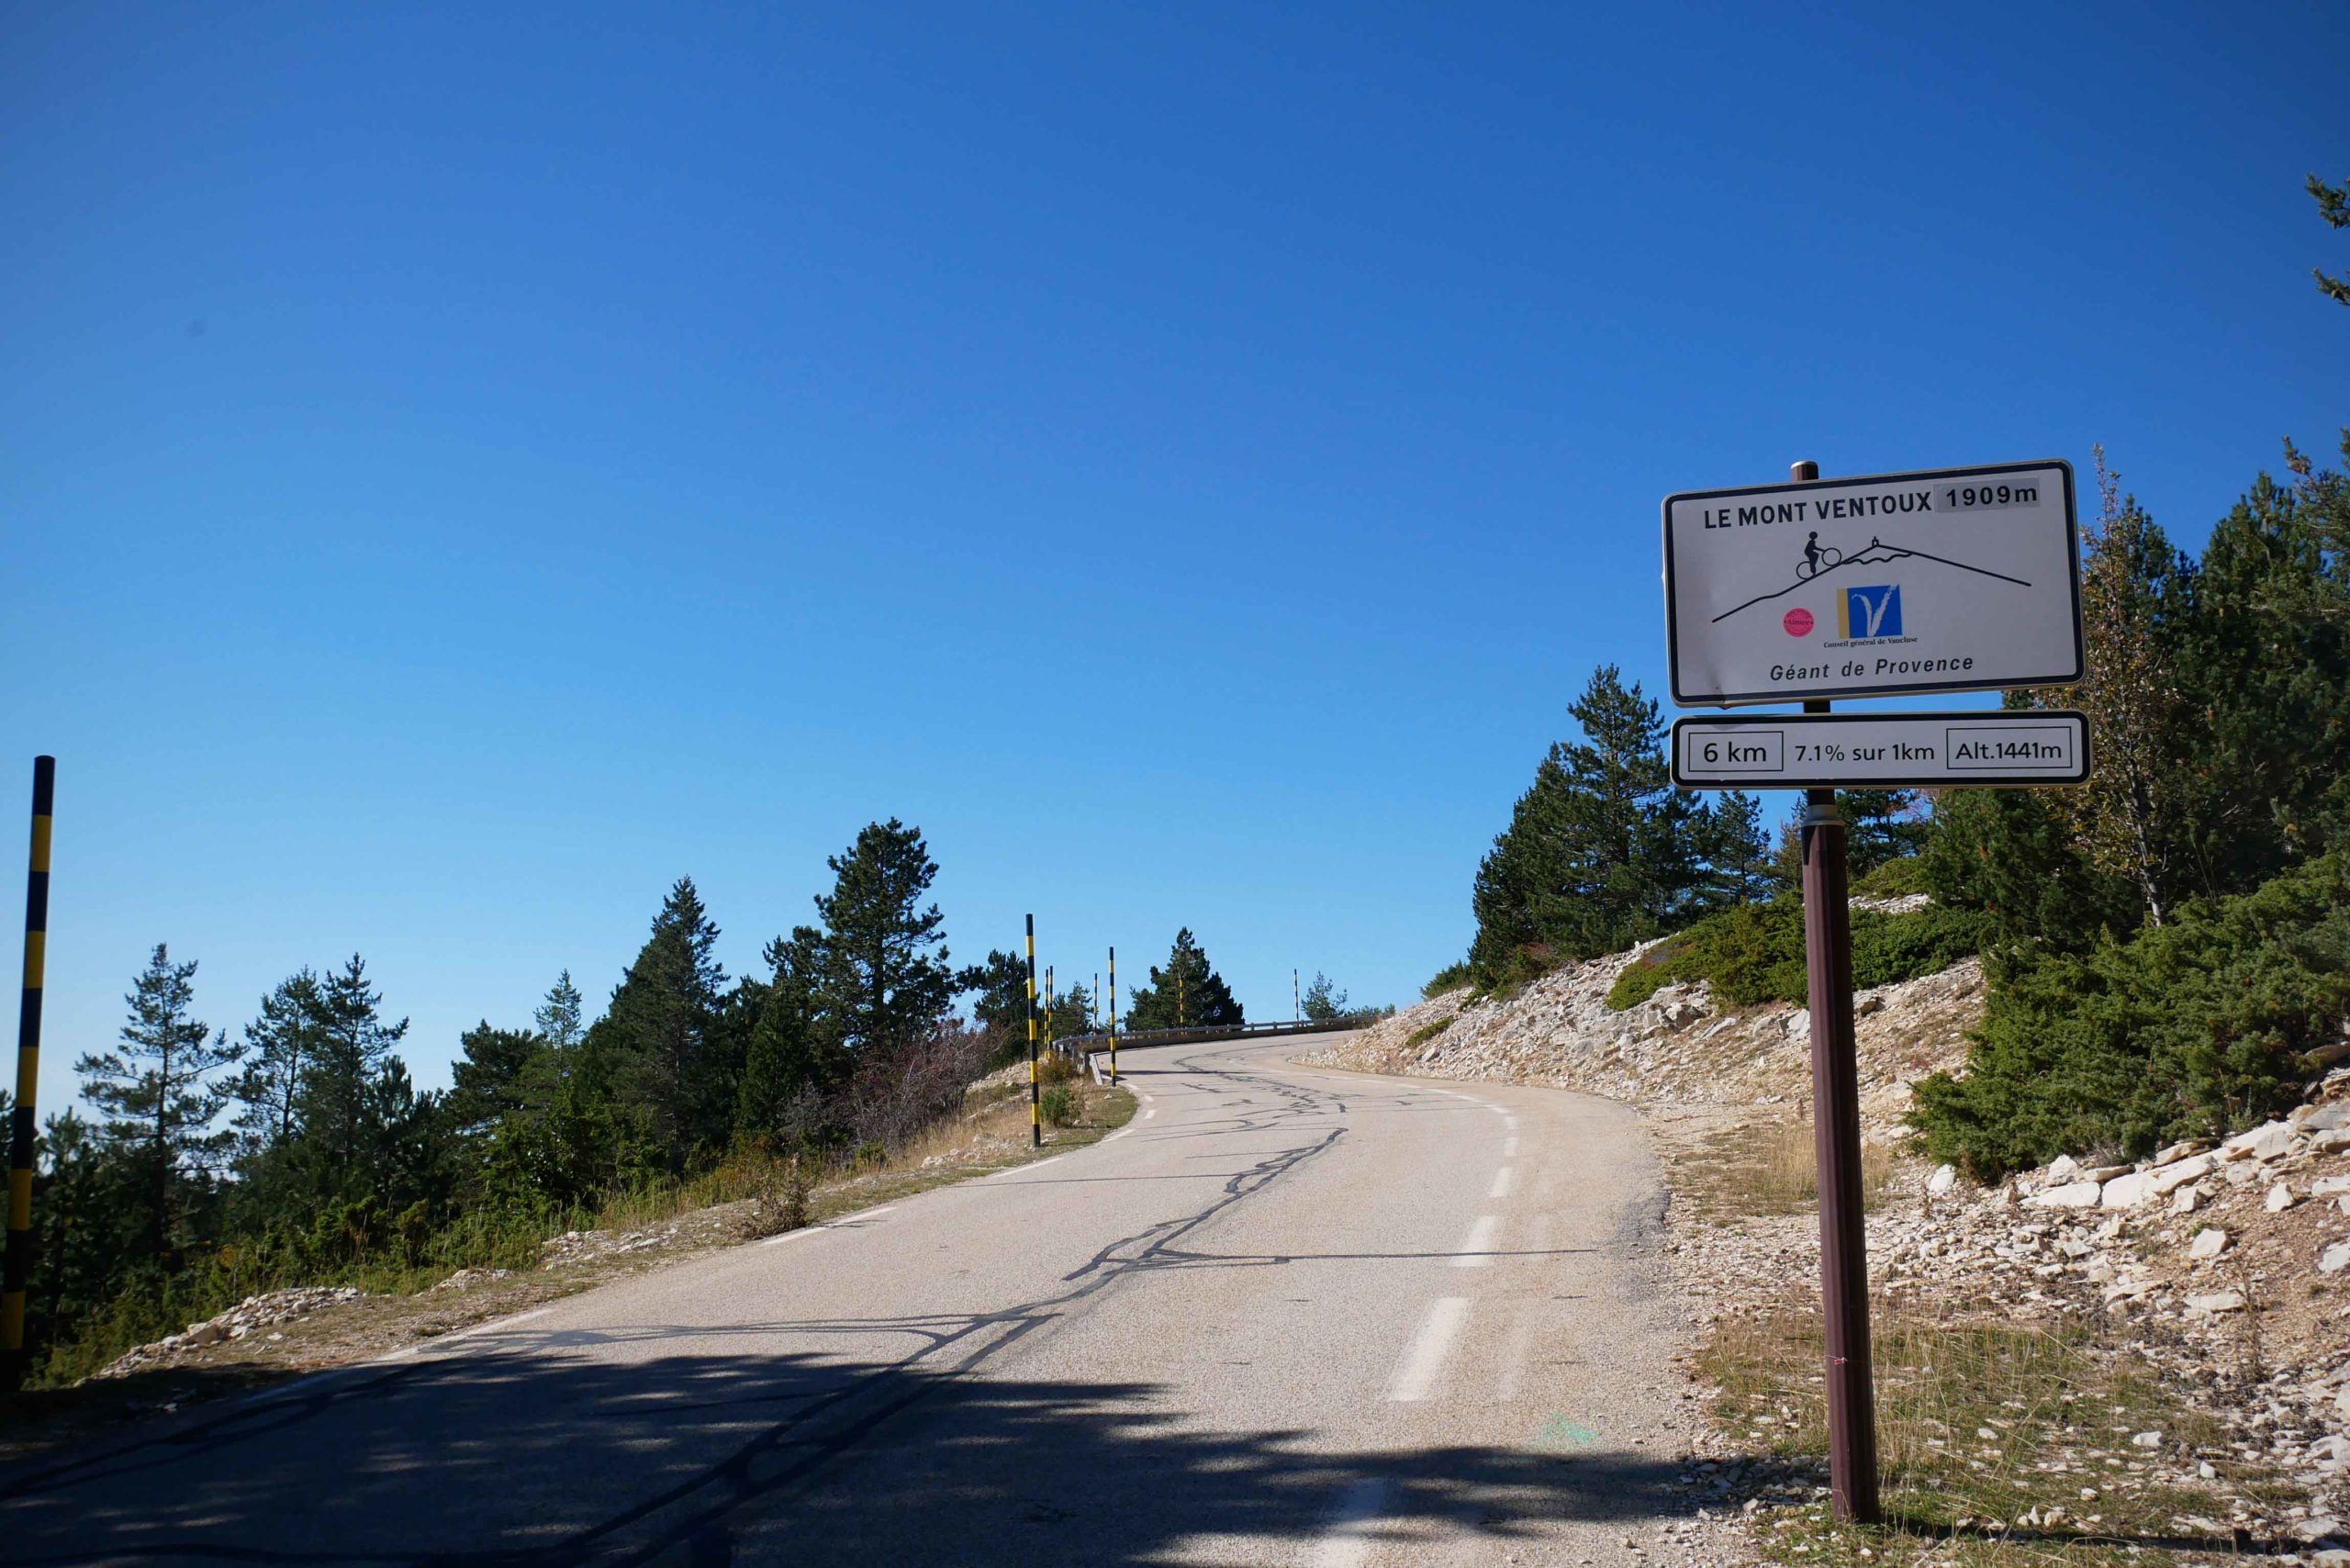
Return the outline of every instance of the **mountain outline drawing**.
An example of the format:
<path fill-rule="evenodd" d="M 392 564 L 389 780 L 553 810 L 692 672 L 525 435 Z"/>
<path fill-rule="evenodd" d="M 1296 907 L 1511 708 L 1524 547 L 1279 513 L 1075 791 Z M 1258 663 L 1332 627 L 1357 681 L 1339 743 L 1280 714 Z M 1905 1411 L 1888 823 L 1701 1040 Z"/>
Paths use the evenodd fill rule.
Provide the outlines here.
<path fill-rule="evenodd" d="M 1907 559 L 1924 559 L 2029 588 L 2032 586 L 2030 581 L 1920 550 L 1887 545 L 1873 536 L 1870 544 L 1851 556 L 1841 556 L 1807 575 L 1798 570 L 1796 579 L 1785 588 L 1759 595 L 1713 617 L 1711 623 L 1718 623 L 1756 605 L 1785 596 L 1820 579 L 1830 573 L 1849 566 L 1889 564 Z"/>

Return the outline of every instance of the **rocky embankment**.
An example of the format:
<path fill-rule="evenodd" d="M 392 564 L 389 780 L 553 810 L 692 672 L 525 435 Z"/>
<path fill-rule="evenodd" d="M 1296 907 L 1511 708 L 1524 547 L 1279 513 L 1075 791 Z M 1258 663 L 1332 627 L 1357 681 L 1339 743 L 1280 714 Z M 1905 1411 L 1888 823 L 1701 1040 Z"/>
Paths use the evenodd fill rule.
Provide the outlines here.
<path fill-rule="evenodd" d="M 285 1334 L 278 1326 L 294 1323 L 311 1315 L 360 1299 L 364 1293 L 352 1285 L 291 1288 L 251 1296 L 214 1317 L 192 1324 L 180 1332 L 126 1352 L 95 1375 L 105 1379 L 174 1364 L 198 1350 L 260 1334 L 271 1342 L 284 1339 Z"/>
<path fill-rule="evenodd" d="M 1476 1001 L 1466 989 L 1447 992 L 1381 1021 L 1338 1046 L 1302 1059 L 1366 1070 L 1539 1083 L 1580 1090 L 1645 1106 L 1807 1107 L 1810 1087 L 1808 1013 L 1786 1004 L 1721 1010 L 1705 983 L 1667 986 L 1630 1010 L 1613 1012 L 1605 1000 L 1621 972 L 1649 950 L 1643 947 L 1554 970 L 1505 1001 Z M 1856 1000 L 1863 1124 L 1874 1135 L 1896 1136 L 1908 1109 L 1910 1084 L 1922 1076 L 1964 1064 L 1964 1033 L 1981 1019 L 1983 978 L 1979 962 L 1969 960 L 1938 974 L 1861 992 Z"/>

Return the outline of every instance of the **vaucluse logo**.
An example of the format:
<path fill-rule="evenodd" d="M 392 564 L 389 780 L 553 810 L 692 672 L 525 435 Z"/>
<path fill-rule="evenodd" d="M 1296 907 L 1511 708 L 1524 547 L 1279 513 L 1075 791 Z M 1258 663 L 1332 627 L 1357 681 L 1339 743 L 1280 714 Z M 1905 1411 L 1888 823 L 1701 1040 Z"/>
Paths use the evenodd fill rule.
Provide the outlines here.
<path fill-rule="evenodd" d="M 1902 606 L 1899 585 L 1844 588 L 1840 601 L 1840 630 L 1844 639 L 1894 637 L 1904 635 Z"/>

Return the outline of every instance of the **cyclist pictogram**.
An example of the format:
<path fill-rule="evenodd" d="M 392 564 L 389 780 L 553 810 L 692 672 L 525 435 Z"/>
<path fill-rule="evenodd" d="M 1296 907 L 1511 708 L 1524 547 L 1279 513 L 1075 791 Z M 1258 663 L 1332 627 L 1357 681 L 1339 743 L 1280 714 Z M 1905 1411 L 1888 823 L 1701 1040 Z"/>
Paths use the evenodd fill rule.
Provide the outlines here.
<path fill-rule="evenodd" d="M 1832 569 L 1842 562 L 1841 553 L 1833 546 L 1821 546 L 1816 531 L 1809 534 L 1804 549 L 1804 562 L 1796 569 L 1798 581 L 1809 580 L 1822 571 Z"/>

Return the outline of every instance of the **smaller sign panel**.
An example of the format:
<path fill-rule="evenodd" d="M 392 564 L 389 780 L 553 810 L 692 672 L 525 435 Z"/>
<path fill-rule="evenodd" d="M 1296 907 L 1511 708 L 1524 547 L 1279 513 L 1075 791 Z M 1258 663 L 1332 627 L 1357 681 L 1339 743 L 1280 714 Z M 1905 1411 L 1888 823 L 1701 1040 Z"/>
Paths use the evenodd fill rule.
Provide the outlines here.
<path fill-rule="evenodd" d="M 1910 714 L 1802 713 L 1677 720 L 1673 727 L 1671 762 L 1674 784 L 1688 789 L 2063 785 L 2082 783 L 2089 777 L 2089 741 L 2087 716 L 2076 711 L 1976 711 Z"/>
<path fill-rule="evenodd" d="M 1676 494 L 1663 502 L 1664 561 L 1672 693 L 1677 704 L 1697 706 L 2073 683 L 2083 675 L 2073 476 L 2066 463 L 2051 461 Z"/>

